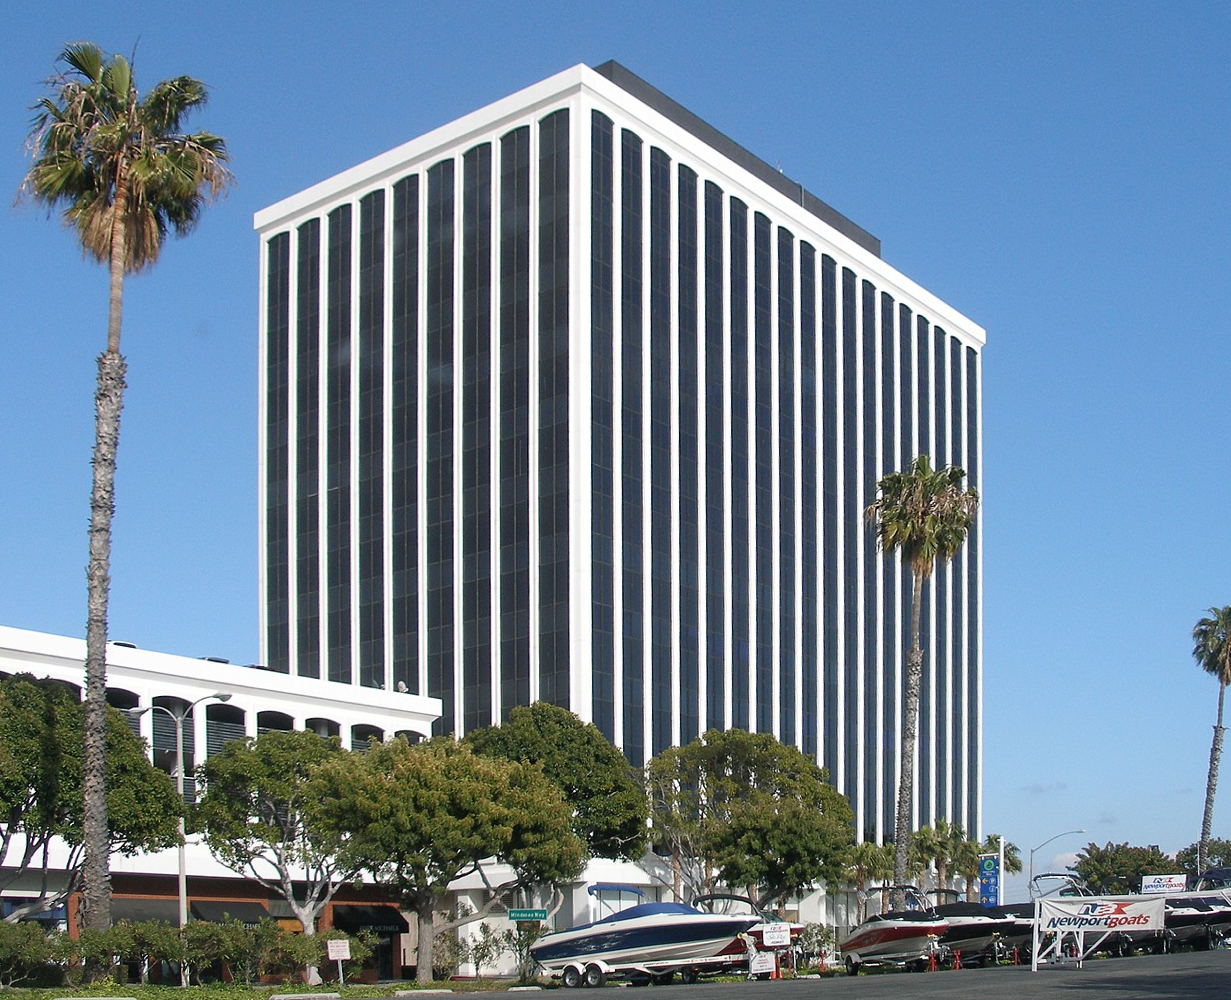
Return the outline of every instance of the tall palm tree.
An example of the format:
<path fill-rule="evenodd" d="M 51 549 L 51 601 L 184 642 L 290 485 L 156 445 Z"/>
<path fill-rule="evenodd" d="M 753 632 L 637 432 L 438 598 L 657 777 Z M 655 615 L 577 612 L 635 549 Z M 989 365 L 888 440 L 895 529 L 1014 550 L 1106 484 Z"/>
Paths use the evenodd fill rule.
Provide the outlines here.
<path fill-rule="evenodd" d="M 104 749 L 107 615 L 115 472 L 126 365 L 120 351 L 123 279 L 126 275 L 154 265 L 169 231 L 181 236 L 193 228 L 203 208 L 231 183 L 225 140 L 208 132 L 184 133 L 183 118 L 207 102 L 207 88 L 197 80 L 183 76 L 160 82 L 141 99 L 135 86 L 131 62 L 120 55 L 106 56 L 98 45 L 82 42 L 66 46 L 59 58 L 63 71 L 47 82 L 49 92 L 37 104 L 28 143 L 34 161 L 22 184 L 22 194 L 52 210 L 60 207 L 65 224 L 74 230 L 84 254 L 110 267 L 110 298 L 106 349 L 99 357 L 95 399 L 96 419 L 89 539 L 85 725 L 83 775 L 84 808 L 82 885 L 86 927 L 104 929 L 110 926 L 111 900 Z"/>
<path fill-rule="evenodd" d="M 1199 620 L 1193 630 L 1193 656 L 1204 670 L 1216 677 L 1219 682 L 1218 706 L 1207 778 L 1207 786 L 1197 860 L 1198 874 L 1202 869 L 1203 860 L 1208 854 L 1214 802 L 1224 735 L 1223 716 L 1225 689 L 1231 682 L 1231 605 L 1220 608 L 1212 607 L 1208 610 L 1208 616 Z"/>
<path fill-rule="evenodd" d="M 907 658 L 900 753 L 900 771 L 895 821 L 894 881 L 900 884 L 905 882 L 909 858 L 916 739 L 923 657 L 921 642 L 923 586 L 939 562 L 948 562 L 960 550 L 976 514 L 979 498 L 974 488 L 963 488 L 964 470 L 956 466 L 933 470 L 927 454 L 918 455 L 909 471 L 888 474 L 879 481 L 879 497 L 865 509 L 865 517 L 874 527 L 883 552 L 901 551 L 903 563 L 910 568 L 913 578 L 909 652 Z M 905 906 L 905 892 L 895 889 L 894 907 Z"/>

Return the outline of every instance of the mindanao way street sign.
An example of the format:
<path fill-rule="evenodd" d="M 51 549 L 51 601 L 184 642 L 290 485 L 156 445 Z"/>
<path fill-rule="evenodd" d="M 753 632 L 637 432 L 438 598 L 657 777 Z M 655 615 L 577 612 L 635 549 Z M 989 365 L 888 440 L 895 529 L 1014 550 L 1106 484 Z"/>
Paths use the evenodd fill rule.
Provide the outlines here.
<path fill-rule="evenodd" d="M 547 913 L 546 909 L 509 909 L 508 916 L 511 921 L 535 921 L 542 922 L 547 919 Z"/>

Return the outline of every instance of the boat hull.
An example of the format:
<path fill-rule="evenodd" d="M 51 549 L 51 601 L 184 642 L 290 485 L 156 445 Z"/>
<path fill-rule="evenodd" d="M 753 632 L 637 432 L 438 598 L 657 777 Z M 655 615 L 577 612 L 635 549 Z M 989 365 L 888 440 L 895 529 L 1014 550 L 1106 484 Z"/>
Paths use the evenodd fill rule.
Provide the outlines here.
<path fill-rule="evenodd" d="M 740 936 L 760 921 L 760 917 L 678 913 L 655 914 L 587 925 L 546 935 L 531 947 L 531 956 L 550 973 L 556 973 L 571 965 L 601 964 L 613 970 L 630 969 L 676 963 L 683 967 L 691 961 L 715 957 L 727 950 Z"/>
<path fill-rule="evenodd" d="M 848 938 L 840 944 L 840 949 L 850 965 L 895 963 L 902 964 L 925 959 L 939 951 L 938 940 L 948 928 L 948 920 L 907 915 L 899 917 L 891 914 L 872 918 L 856 928 Z"/>

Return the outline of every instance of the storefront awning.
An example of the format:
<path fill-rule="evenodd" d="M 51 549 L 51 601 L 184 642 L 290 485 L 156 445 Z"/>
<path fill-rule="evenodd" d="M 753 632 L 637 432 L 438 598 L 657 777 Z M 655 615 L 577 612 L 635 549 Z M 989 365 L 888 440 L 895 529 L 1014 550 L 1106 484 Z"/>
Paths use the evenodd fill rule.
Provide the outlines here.
<path fill-rule="evenodd" d="M 333 922 L 335 927 L 348 933 L 355 933 L 365 930 L 379 934 L 394 934 L 409 932 L 409 924 L 395 906 L 387 905 L 359 905 L 337 904 L 333 908 Z"/>
<path fill-rule="evenodd" d="M 266 907 L 259 903 L 251 901 L 192 901 L 191 912 L 196 919 L 207 922 L 223 922 L 229 919 L 239 920 L 247 927 L 257 926 L 263 919 L 268 919 L 270 915 Z"/>
<path fill-rule="evenodd" d="M 161 921 L 177 927 L 179 920 L 178 901 L 174 899 L 113 897 L 112 906 L 112 918 L 114 922 L 124 921 L 133 923 Z"/>

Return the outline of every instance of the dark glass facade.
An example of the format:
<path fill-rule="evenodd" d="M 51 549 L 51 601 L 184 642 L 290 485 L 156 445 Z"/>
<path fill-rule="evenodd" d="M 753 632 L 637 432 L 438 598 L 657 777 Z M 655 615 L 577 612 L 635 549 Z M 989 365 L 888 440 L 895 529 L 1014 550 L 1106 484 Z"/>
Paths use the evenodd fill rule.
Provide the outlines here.
<path fill-rule="evenodd" d="M 569 112 L 556 111 L 539 122 L 538 191 L 538 318 L 539 408 L 538 434 L 539 586 L 539 699 L 567 707 L 570 694 L 569 655 L 569 321 Z"/>
<path fill-rule="evenodd" d="M 511 708 L 542 698 L 592 720 L 636 764 L 713 726 L 768 732 L 813 754 L 852 801 L 861 836 L 891 836 L 911 576 L 895 554 L 882 554 L 862 514 L 884 473 L 907 467 L 920 451 L 979 473 L 979 333 L 806 213 L 616 105 L 538 104 L 352 189 L 341 205 L 324 197 L 265 236 L 263 326 L 265 657 L 273 668 L 440 698 L 439 732 L 464 732 L 506 719 Z M 925 672 L 916 791 L 920 825 L 945 816 L 974 830 L 979 823 L 979 526 L 962 552 L 928 582 L 924 599 Z"/>
<path fill-rule="evenodd" d="M 392 594 L 391 623 L 394 686 L 416 694 L 420 692 L 419 533 L 419 333 L 419 221 L 420 177 L 413 174 L 393 184 L 392 254 L 391 397 L 391 427 L 389 445 L 391 453 L 390 514 Z"/>
<path fill-rule="evenodd" d="M 385 197 L 383 190 L 366 195 L 359 203 L 360 250 L 359 254 L 358 407 L 358 568 L 359 626 L 358 647 L 360 684 L 372 687 L 386 687 L 385 669 L 384 546 L 384 305 Z"/>
<path fill-rule="evenodd" d="M 320 291 L 321 227 L 319 219 L 312 219 L 297 228 L 297 303 L 296 357 L 299 374 L 296 387 L 296 489 L 295 505 L 297 637 L 296 654 L 298 676 L 320 677 L 321 636 L 320 631 L 320 565 L 319 560 L 320 476 L 319 459 L 320 437 Z"/>
<path fill-rule="evenodd" d="M 328 215 L 326 314 L 327 353 L 325 362 L 326 384 L 326 607 L 328 618 L 326 634 L 327 680 L 349 683 L 352 677 L 351 618 L 351 493 L 350 474 L 351 452 L 351 374 L 352 206 L 342 206 Z"/>
<path fill-rule="evenodd" d="M 500 381 L 499 392 L 500 532 L 500 658 L 501 721 L 506 720 L 512 707 L 530 702 L 530 282 L 530 128 L 521 126 L 501 138 L 500 189 Z"/>
<path fill-rule="evenodd" d="M 454 322 L 455 162 L 451 159 L 433 165 L 427 172 L 426 241 L 426 426 L 425 481 L 426 488 L 427 694 L 442 699 L 442 719 L 433 726 L 433 735 L 453 732 L 456 693 L 454 638 L 455 613 L 454 534 L 455 517 L 454 490 Z"/>
<path fill-rule="evenodd" d="M 492 718 L 492 599 L 491 368 L 492 147 L 486 143 L 469 150 L 463 157 L 462 291 L 462 647 L 463 729 L 468 731 L 491 724 Z"/>
<path fill-rule="evenodd" d="M 614 127 L 611 119 L 596 110 L 592 115 L 591 132 L 591 388 L 592 535 L 591 546 L 593 573 L 591 601 L 593 666 L 592 675 L 593 722 L 608 740 L 615 741 L 615 569 L 614 546 L 615 533 L 614 430 Z"/>
<path fill-rule="evenodd" d="M 644 371 L 643 292 L 644 222 L 643 199 L 643 143 L 629 130 L 621 131 L 621 519 L 622 554 L 623 748 L 627 757 L 637 767 L 645 762 L 644 691 L 644 511 L 643 490 L 644 434 L 643 397 Z"/>
<path fill-rule="evenodd" d="M 290 235 L 283 233 L 268 242 L 267 249 L 267 328 L 266 449 L 265 462 L 267 575 L 265 596 L 268 655 L 269 665 L 283 671 L 287 670 L 290 658 L 289 535 L 289 445 Z"/>

